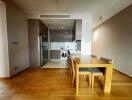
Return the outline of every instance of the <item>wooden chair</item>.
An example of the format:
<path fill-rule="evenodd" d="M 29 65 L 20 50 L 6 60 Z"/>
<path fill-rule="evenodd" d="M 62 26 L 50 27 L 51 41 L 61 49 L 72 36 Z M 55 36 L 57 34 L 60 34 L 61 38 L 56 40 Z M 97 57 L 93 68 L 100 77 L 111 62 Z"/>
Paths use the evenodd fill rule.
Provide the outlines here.
<path fill-rule="evenodd" d="M 113 64 L 113 61 L 110 59 L 104 57 L 100 57 L 100 61 L 101 60 L 110 64 Z M 104 75 L 105 71 L 105 68 L 100 68 L 100 69 L 103 73 Z"/>
<path fill-rule="evenodd" d="M 72 68 L 72 86 L 74 87 L 75 86 L 76 74 L 76 64 L 74 60 L 70 57 L 71 64 Z M 87 68 L 80 68 L 79 70 L 79 74 L 82 75 L 88 75 L 89 77 L 89 86 L 91 86 L 91 73 L 89 69 Z"/>
<path fill-rule="evenodd" d="M 97 58 L 97 56 L 95 55 L 91 55 L 91 57 L 93 57 Z"/>
<path fill-rule="evenodd" d="M 91 88 L 91 70 L 90 72 L 89 68 L 80 68 L 79 71 L 80 76 L 81 75 L 88 76 L 89 85 Z"/>
<path fill-rule="evenodd" d="M 99 80 L 102 75 L 103 77 L 103 72 L 98 68 L 90 68 L 91 74 L 91 83 L 92 83 L 91 87 L 93 91 L 94 83 L 94 79 L 95 77 L 99 77 Z"/>
<path fill-rule="evenodd" d="M 112 63 L 114 62 L 110 59 L 104 57 L 100 57 L 100 60 L 102 60 L 106 62 L 111 64 Z"/>
<path fill-rule="evenodd" d="M 70 59 L 71 64 L 72 76 L 72 87 L 74 87 L 75 83 L 76 75 L 75 64 L 73 59 L 72 58 L 71 56 Z"/>
<path fill-rule="evenodd" d="M 70 57 L 72 56 L 68 55 L 68 61 L 67 59 L 68 63 L 69 73 L 72 77 L 72 69 Z"/>
<path fill-rule="evenodd" d="M 94 83 L 94 79 L 95 77 L 99 77 L 100 80 L 100 77 L 104 76 L 105 70 L 104 68 L 90 68 L 90 70 L 92 74 L 91 76 L 93 77 L 91 77 L 92 81 L 91 79 L 92 84 L 91 87 L 93 91 Z M 112 63 L 112 60 L 102 57 L 100 57 L 100 60 L 102 60 L 108 63 Z"/>
<path fill-rule="evenodd" d="M 103 77 L 103 72 L 98 68 L 89 68 L 89 69 L 91 72 L 91 83 L 92 83 L 91 87 L 93 91 L 94 81 L 95 76 L 96 77 L 99 77 L 99 80 L 102 75 Z M 91 57 L 93 57 L 97 58 L 97 56 L 95 55 L 91 55 Z"/>

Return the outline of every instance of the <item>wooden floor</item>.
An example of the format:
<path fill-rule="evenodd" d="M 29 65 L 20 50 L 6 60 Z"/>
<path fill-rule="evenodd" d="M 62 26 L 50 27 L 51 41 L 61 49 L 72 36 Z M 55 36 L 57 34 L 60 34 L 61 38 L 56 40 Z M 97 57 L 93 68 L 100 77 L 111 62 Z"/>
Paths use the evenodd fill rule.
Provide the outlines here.
<path fill-rule="evenodd" d="M 132 100 L 132 79 L 123 75 L 116 71 L 113 72 L 112 86 L 112 90 L 110 95 L 108 95 L 104 94 L 98 82 L 99 81 L 96 81 L 93 92 L 88 86 L 87 82 L 85 78 L 81 78 L 80 87 L 80 95 L 78 96 L 75 95 L 75 91 L 71 86 L 71 78 L 68 73 L 68 70 L 66 69 L 39 69 L 41 68 L 36 69 L 30 68 L 18 74 L 14 77 L 10 79 L 0 79 L 0 100 Z"/>

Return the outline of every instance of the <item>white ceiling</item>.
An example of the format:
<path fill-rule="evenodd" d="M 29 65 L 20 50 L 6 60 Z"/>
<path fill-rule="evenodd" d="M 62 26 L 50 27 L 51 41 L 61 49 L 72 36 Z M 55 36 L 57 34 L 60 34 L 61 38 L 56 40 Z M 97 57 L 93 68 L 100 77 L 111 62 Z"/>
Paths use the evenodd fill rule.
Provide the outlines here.
<path fill-rule="evenodd" d="M 72 30 L 73 26 L 74 26 L 75 20 L 71 19 L 41 19 L 42 22 L 46 24 L 44 25 L 46 25 L 51 29 L 55 29 L 68 30 Z"/>
<path fill-rule="evenodd" d="M 39 18 L 39 15 L 42 14 L 71 14 L 73 13 L 82 14 L 83 11 L 83 14 L 88 13 L 92 14 L 93 18 L 93 28 L 102 23 L 113 16 L 114 15 L 121 11 L 121 10 L 125 8 L 131 4 L 132 4 L 132 0 L 11 0 L 13 1 L 22 9 L 27 13 L 29 17 L 35 18 Z M 99 17 L 102 16 L 102 20 L 100 22 Z"/>

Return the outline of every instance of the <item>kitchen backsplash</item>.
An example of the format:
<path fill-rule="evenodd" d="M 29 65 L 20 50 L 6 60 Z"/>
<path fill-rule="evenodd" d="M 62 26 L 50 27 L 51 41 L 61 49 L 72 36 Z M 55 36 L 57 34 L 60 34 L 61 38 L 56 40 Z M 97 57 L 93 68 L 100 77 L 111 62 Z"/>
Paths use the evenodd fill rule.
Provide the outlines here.
<path fill-rule="evenodd" d="M 61 50 L 63 47 L 63 50 L 68 50 L 66 49 L 75 50 L 76 47 L 74 46 L 76 46 L 75 43 L 76 42 L 51 42 L 49 43 L 50 49 L 51 50 Z"/>

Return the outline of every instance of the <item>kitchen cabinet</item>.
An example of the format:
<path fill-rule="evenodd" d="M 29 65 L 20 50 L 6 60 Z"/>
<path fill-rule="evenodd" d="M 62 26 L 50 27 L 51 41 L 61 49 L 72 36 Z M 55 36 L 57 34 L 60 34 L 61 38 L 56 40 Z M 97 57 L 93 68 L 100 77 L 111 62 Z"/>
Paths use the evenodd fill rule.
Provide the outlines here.
<path fill-rule="evenodd" d="M 30 66 L 32 66 L 36 67 L 44 65 L 46 63 L 48 59 L 48 27 L 43 24 L 39 19 L 29 19 L 28 22 L 28 30 L 29 46 L 29 58 Z"/>
<path fill-rule="evenodd" d="M 60 52 L 61 54 L 60 50 L 50 50 L 50 58 L 53 59 L 60 59 Z"/>
<path fill-rule="evenodd" d="M 70 30 L 50 30 L 50 42 L 72 42 L 72 31 Z"/>
<path fill-rule="evenodd" d="M 76 22 L 75 20 L 74 26 L 72 30 L 72 41 L 74 41 L 76 36 Z"/>
<path fill-rule="evenodd" d="M 82 35 L 82 20 L 80 19 L 76 19 L 76 20 L 73 27 L 72 32 L 72 41 L 74 41 L 77 40 L 75 41 L 79 40 L 80 42 Z"/>
<path fill-rule="evenodd" d="M 82 36 L 82 20 L 81 19 L 77 19 L 76 21 L 75 28 L 75 40 L 81 40 Z"/>

